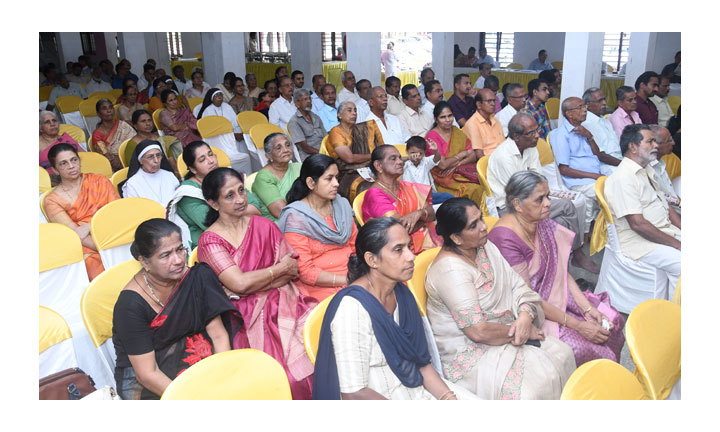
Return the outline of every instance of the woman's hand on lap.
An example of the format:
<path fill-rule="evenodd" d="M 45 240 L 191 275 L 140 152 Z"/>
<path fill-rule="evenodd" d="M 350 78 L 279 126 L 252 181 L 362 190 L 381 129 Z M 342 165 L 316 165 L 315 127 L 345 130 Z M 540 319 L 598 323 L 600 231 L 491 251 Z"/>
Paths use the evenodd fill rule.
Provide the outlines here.
<path fill-rule="evenodd" d="M 523 345 L 530 337 L 533 326 L 532 321 L 527 313 L 526 314 L 522 314 L 515 320 L 511 326 L 509 331 L 508 336 L 512 338 L 511 343 L 516 346 Z"/>
<path fill-rule="evenodd" d="M 596 323 L 588 321 L 581 321 L 578 326 L 576 330 L 582 337 L 591 342 L 598 344 L 602 344 L 606 342 L 609 336 L 609 332 Z"/>

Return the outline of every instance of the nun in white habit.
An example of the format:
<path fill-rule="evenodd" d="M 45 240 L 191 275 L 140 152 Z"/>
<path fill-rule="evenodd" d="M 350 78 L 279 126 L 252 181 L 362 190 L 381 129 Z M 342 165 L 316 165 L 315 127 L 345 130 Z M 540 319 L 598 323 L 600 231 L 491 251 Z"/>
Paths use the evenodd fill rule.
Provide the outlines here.
<path fill-rule="evenodd" d="M 153 200 L 166 207 L 173 196 L 179 182 L 175 176 L 159 142 L 152 140 L 143 140 L 136 147 L 131 158 L 128 173 L 128 179 L 119 186 L 122 198 L 133 197 L 141 197 Z"/>

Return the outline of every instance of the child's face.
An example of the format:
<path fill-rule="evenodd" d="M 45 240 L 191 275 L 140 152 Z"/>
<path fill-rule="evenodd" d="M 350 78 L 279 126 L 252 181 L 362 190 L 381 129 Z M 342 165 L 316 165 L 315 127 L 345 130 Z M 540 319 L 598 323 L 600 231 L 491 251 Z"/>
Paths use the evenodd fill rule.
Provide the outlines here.
<path fill-rule="evenodd" d="M 408 156 L 410 161 L 416 166 L 418 166 L 422 159 L 424 155 L 424 153 L 421 149 L 414 147 L 412 147 L 408 149 Z"/>
<path fill-rule="evenodd" d="M 262 100 L 263 101 L 267 104 L 269 104 L 271 102 L 271 98 L 269 94 L 265 93 L 267 94 L 263 95 Z"/>

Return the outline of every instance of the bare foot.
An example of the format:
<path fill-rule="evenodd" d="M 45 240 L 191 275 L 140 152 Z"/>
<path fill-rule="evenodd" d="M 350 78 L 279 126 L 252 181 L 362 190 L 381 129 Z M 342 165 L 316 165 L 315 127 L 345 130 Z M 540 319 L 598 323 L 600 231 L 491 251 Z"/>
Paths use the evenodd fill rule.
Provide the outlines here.
<path fill-rule="evenodd" d="M 600 266 L 593 261 L 586 255 L 584 253 L 581 248 L 579 248 L 573 252 L 573 256 L 571 262 L 572 265 L 576 267 L 582 268 L 591 273 L 595 274 L 599 274 Z"/>

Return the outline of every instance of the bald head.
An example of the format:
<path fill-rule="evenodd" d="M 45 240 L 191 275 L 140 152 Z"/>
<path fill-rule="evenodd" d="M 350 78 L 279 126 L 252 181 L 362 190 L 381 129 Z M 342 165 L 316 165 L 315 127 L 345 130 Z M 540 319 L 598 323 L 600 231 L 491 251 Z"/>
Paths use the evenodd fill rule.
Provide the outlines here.
<path fill-rule="evenodd" d="M 672 152 L 674 147 L 675 143 L 668 129 L 664 127 L 657 125 L 651 125 L 650 128 L 654 135 L 658 148 L 657 158 L 660 158 Z"/>
<path fill-rule="evenodd" d="M 382 117 L 382 113 L 386 110 L 387 106 L 387 93 L 382 87 L 378 86 L 371 89 L 371 96 L 368 102 L 372 112 L 379 117 Z"/>
<path fill-rule="evenodd" d="M 587 107 L 583 101 L 583 100 L 577 97 L 569 97 L 562 102 L 561 106 L 562 114 L 573 126 L 578 126 L 587 119 Z"/>

